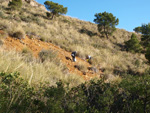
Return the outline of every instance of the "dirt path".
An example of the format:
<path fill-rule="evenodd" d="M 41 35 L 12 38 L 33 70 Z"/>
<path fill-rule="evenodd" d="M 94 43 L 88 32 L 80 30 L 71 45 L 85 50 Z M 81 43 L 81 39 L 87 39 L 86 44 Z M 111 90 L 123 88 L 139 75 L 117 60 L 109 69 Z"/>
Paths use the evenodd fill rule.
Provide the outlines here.
<path fill-rule="evenodd" d="M 64 63 L 67 67 L 70 73 L 74 73 L 81 76 L 86 80 L 91 80 L 89 79 L 93 78 L 97 76 L 98 78 L 99 74 L 94 73 L 93 71 L 87 69 L 86 74 L 84 71 L 84 73 L 76 68 L 75 69 L 75 65 L 79 65 L 77 64 L 79 63 L 86 66 L 87 67 L 91 67 L 91 65 L 87 62 L 83 60 L 78 57 L 76 58 L 77 60 L 77 62 L 73 62 L 69 59 L 71 59 L 71 53 L 66 51 L 51 43 L 45 42 L 35 39 L 31 39 L 26 36 L 25 39 L 23 39 L 21 40 L 9 37 L 7 37 L 4 41 L 4 46 L 9 49 L 14 48 L 18 51 L 22 51 L 22 49 L 26 47 L 30 49 L 31 50 L 32 50 L 34 56 L 37 57 L 38 57 L 38 53 L 43 49 L 53 49 L 51 50 L 57 51 L 59 59 L 60 59 L 62 63 Z"/>

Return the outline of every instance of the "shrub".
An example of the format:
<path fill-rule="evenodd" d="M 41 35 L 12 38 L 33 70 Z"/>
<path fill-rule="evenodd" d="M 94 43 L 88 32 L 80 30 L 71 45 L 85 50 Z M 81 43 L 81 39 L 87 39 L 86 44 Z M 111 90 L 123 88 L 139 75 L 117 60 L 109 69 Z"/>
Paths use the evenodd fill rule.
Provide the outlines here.
<path fill-rule="evenodd" d="M 40 40 L 44 42 L 46 41 L 45 37 L 40 37 L 39 41 Z"/>
<path fill-rule="evenodd" d="M 142 47 L 141 47 L 140 43 L 135 34 L 132 34 L 131 37 L 131 39 L 126 42 L 125 43 L 127 50 L 127 51 L 134 52 L 132 53 L 137 52 L 141 52 L 142 51 Z"/>
<path fill-rule="evenodd" d="M 3 22 L 5 21 L 1 22 L 0 23 L 0 30 L 7 30 L 9 27 L 9 25 L 5 23 Z"/>
<path fill-rule="evenodd" d="M 39 57 L 41 61 L 42 62 L 43 62 L 47 60 L 52 61 L 55 59 L 56 59 L 57 55 L 57 53 L 52 50 L 43 50 L 39 53 Z"/>
<path fill-rule="evenodd" d="M 0 39 L 3 38 L 7 38 L 8 36 L 8 34 L 6 32 L 2 31 L 1 31 L 0 35 Z"/>
<path fill-rule="evenodd" d="M 24 54 L 31 53 L 31 50 L 26 47 L 22 49 L 22 53 Z"/>
<path fill-rule="evenodd" d="M 22 30 L 14 32 L 12 36 L 18 39 L 22 39 L 25 38 L 25 34 L 24 31 L 20 31 Z"/>
<path fill-rule="evenodd" d="M 77 86 L 70 89 L 68 88 L 69 84 L 65 84 L 63 81 L 58 81 L 55 86 L 49 86 L 49 84 L 41 84 L 38 86 L 31 87 L 26 80 L 23 80 L 19 75 L 19 73 L 12 73 L 8 74 L 2 72 L 0 75 L 0 93 L 1 97 L 0 102 L 0 112 L 4 113 L 9 112 L 15 113 L 18 112 L 22 113 L 23 112 L 39 112 L 48 113 L 46 112 L 66 113 L 75 112 L 79 113 L 83 112 L 92 113 L 120 113 L 124 112 L 129 113 L 135 112 L 146 113 L 150 112 L 150 99 L 149 101 L 150 93 L 150 78 L 148 73 L 142 76 L 135 76 L 129 75 L 123 78 L 121 82 L 106 83 L 102 77 L 100 80 L 92 80 L 81 84 Z"/>
<path fill-rule="evenodd" d="M 22 6 L 22 0 L 13 0 L 9 2 L 8 7 L 9 5 L 11 9 L 16 10 L 21 8 Z"/>
<path fill-rule="evenodd" d="M 142 35 L 141 38 L 141 42 L 142 46 L 146 48 L 146 47 L 150 46 L 150 23 L 146 24 L 144 24 L 140 27 L 140 31 Z"/>
<path fill-rule="evenodd" d="M 149 63 L 150 63 L 150 47 L 148 47 L 146 51 L 146 52 L 145 56 Z"/>
<path fill-rule="evenodd" d="M 31 50 L 28 48 L 26 47 L 22 49 L 22 53 L 24 57 L 23 61 L 24 59 L 24 61 L 29 62 L 33 61 L 33 54 Z"/>
<path fill-rule="evenodd" d="M 27 82 L 23 80 L 23 79 L 19 77 L 19 73 L 9 73 L 11 74 L 4 73 L 0 73 L 0 93 L 1 97 L 0 102 L 0 112 L 22 112 L 27 111 L 28 113 L 31 109 L 29 110 L 30 107 L 32 103 L 33 102 L 31 98 L 34 96 L 33 88 L 30 87 Z"/>
<path fill-rule="evenodd" d="M 14 18 L 14 20 L 18 21 L 16 22 L 21 22 L 21 20 L 19 16 L 17 15 L 15 15 Z"/>
<path fill-rule="evenodd" d="M 23 15 L 20 16 L 20 17 L 22 21 L 27 22 L 32 22 L 32 20 L 29 16 L 27 17 Z"/>
<path fill-rule="evenodd" d="M 80 63 L 76 65 L 75 64 L 75 68 L 76 68 L 81 71 L 84 72 L 86 72 L 87 68 L 86 65 Z"/>
<path fill-rule="evenodd" d="M 141 64 L 140 59 L 139 61 L 138 58 L 135 62 L 135 64 L 138 68 Z"/>
<path fill-rule="evenodd" d="M 5 17 L 2 11 L 0 11 L 0 18 L 3 18 L 4 20 Z"/>

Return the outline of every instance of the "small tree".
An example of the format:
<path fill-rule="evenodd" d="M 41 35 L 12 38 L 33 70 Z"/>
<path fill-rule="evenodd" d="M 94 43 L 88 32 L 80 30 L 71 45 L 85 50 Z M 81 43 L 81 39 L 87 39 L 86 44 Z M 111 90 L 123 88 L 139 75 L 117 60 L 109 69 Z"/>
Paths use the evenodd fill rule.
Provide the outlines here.
<path fill-rule="evenodd" d="M 96 13 L 95 15 L 96 19 L 94 19 L 94 21 L 97 25 L 98 23 L 98 29 L 100 33 L 105 34 L 108 39 L 108 36 L 112 34 L 116 29 L 115 26 L 119 24 L 119 19 L 118 18 L 116 19 L 115 15 L 114 17 L 112 13 L 102 12 L 104 13 L 97 13 L 99 14 Z"/>
<path fill-rule="evenodd" d="M 127 46 L 127 51 L 134 52 L 141 52 L 142 49 L 139 41 L 134 33 L 131 35 L 131 39 L 126 42 L 125 41 L 126 48 Z"/>
<path fill-rule="evenodd" d="M 136 33 L 141 33 L 141 27 L 137 27 L 133 29 Z"/>
<path fill-rule="evenodd" d="M 142 39 L 141 37 L 142 45 L 145 47 L 149 47 L 150 45 L 150 23 L 148 24 L 143 24 L 141 27 Z"/>
<path fill-rule="evenodd" d="M 150 47 L 148 47 L 146 51 L 145 57 L 148 61 L 150 64 Z"/>
<path fill-rule="evenodd" d="M 64 5 L 60 5 L 57 3 L 55 3 L 51 1 L 47 1 L 44 3 L 46 8 L 51 12 L 51 17 L 53 20 L 54 16 L 57 16 L 61 14 L 66 14 L 67 12 L 67 7 L 62 6 Z M 48 14 L 47 12 L 47 16 L 50 16 L 49 12 Z"/>
<path fill-rule="evenodd" d="M 22 0 L 13 0 L 11 1 L 10 1 L 8 5 L 11 9 L 16 10 L 22 7 Z"/>

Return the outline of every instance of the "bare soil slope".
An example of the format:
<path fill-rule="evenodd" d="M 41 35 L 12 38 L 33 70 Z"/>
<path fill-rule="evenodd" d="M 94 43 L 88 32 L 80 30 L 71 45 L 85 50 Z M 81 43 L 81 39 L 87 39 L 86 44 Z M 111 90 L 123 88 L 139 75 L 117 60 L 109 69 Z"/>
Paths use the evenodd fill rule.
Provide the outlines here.
<path fill-rule="evenodd" d="M 27 35 L 24 40 L 23 38 L 22 40 L 21 40 L 10 37 L 7 37 L 4 41 L 4 45 L 7 49 L 11 49 L 14 48 L 18 51 L 22 51 L 24 47 L 26 47 L 30 49 L 35 57 L 38 57 L 38 53 L 43 49 L 51 49 L 57 52 L 58 54 L 58 56 L 62 63 L 64 63 L 67 67 L 70 73 L 74 73 L 81 76 L 86 80 L 90 80 L 90 79 L 95 77 L 99 77 L 101 72 L 97 73 L 96 73 L 89 69 L 88 68 L 92 67 L 89 63 L 84 60 L 79 58 L 80 57 L 75 58 L 78 60 L 76 62 L 72 62 L 71 57 L 71 53 L 64 50 L 58 47 L 51 43 L 45 42 L 39 40 L 34 38 L 32 39 L 30 39 Z M 87 71 L 85 72 L 83 72 L 77 69 L 76 66 L 77 64 L 78 66 L 78 62 L 79 63 L 87 67 Z"/>

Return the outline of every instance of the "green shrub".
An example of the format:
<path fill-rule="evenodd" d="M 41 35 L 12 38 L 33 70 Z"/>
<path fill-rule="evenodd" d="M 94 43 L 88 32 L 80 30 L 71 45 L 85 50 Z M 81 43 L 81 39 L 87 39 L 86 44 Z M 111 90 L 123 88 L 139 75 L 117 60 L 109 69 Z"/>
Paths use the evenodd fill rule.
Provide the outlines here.
<path fill-rule="evenodd" d="M 135 62 L 135 64 L 138 68 L 141 64 L 140 59 L 139 61 L 138 58 Z"/>
<path fill-rule="evenodd" d="M 150 47 L 148 47 L 146 51 L 145 56 L 149 63 L 150 63 Z"/>
<path fill-rule="evenodd" d="M 11 9 L 16 10 L 21 8 L 22 6 L 22 0 L 14 0 L 10 1 L 8 5 Z"/>
<path fill-rule="evenodd" d="M 92 80 L 81 84 L 76 87 L 70 89 L 68 88 L 69 84 L 66 84 L 61 81 L 58 81 L 55 86 L 49 86 L 49 84 L 42 84 L 33 87 L 29 86 L 27 81 L 22 79 L 18 73 L 12 73 L 8 74 L 3 72 L 0 75 L 0 93 L 1 97 L 0 102 L 0 113 L 13 112 L 11 113 L 18 112 L 41 112 L 46 113 L 50 112 L 63 113 L 67 113 L 74 112 L 79 113 L 83 112 L 92 113 L 131 113 L 138 112 L 142 113 L 146 113 L 150 112 L 150 77 L 149 72 L 142 76 L 136 76 L 128 75 L 122 79 L 122 81 L 118 83 L 106 83 L 102 77 L 100 80 Z"/>
<path fill-rule="evenodd" d="M 11 74 L 4 73 L 0 73 L 0 93 L 1 97 L 0 102 L 0 112 L 6 113 L 7 112 L 24 112 L 24 111 L 28 112 L 32 109 L 29 109 L 32 104 L 32 99 L 31 99 L 34 95 L 33 88 L 30 87 L 27 82 L 20 78 L 18 73 L 9 73 Z"/>
<path fill-rule="evenodd" d="M 27 17 L 23 15 L 20 16 L 20 17 L 22 21 L 27 22 L 32 22 L 32 20 L 29 16 Z"/>
<path fill-rule="evenodd" d="M 128 52 L 129 51 L 134 53 L 135 52 L 141 52 L 142 51 L 142 47 L 141 47 L 140 43 L 135 34 L 132 34 L 131 37 L 131 39 L 125 42 L 125 44 Z"/>
<path fill-rule="evenodd" d="M 45 97 L 49 98 L 48 99 L 47 103 L 46 104 L 46 105 L 48 112 L 52 113 L 56 112 L 57 113 L 62 113 L 64 112 L 63 105 L 65 103 L 63 103 L 66 92 L 64 85 L 61 81 L 60 81 L 56 83 L 56 87 L 53 87 L 55 86 L 45 88 L 45 92 L 44 93 Z"/>

